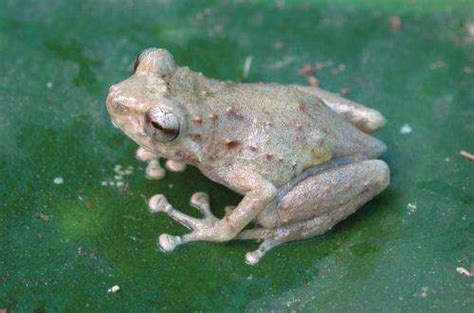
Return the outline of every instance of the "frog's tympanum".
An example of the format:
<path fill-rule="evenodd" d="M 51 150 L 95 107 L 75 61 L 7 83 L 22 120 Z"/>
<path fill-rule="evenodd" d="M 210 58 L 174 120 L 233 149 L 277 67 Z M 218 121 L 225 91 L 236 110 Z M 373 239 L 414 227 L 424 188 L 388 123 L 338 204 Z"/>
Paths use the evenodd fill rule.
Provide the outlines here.
<path fill-rule="evenodd" d="M 163 195 L 155 195 L 150 200 L 149 205 L 151 212 L 163 212 L 192 231 L 184 236 L 161 234 L 157 241 L 162 250 L 171 251 L 181 244 L 194 241 L 224 242 L 234 239 L 250 239 L 262 241 L 258 249 L 246 254 L 246 262 L 255 265 L 269 249 L 282 243 L 323 234 L 386 188 L 389 183 L 389 169 L 386 163 L 377 159 L 387 147 L 369 134 L 385 124 L 383 116 L 378 112 L 320 89 L 295 85 L 225 82 L 211 79 L 186 67 L 177 66 L 168 50 L 151 48 L 143 51 L 136 60 L 134 75 L 110 88 L 107 100 L 107 108 L 113 122 L 140 146 L 136 157 L 150 162 L 146 172 L 149 178 L 161 178 L 165 171 L 159 166 L 158 157 L 168 158 L 167 168 L 181 172 L 186 164 L 197 167 L 208 178 L 242 195 L 243 199 L 220 220 L 211 213 L 208 196 L 200 191 L 191 197 L 190 204 L 202 212 L 202 219 L 188 216 L 171 206 Z M 257 221 L 254 228 L 245 227 L 253 221 Z"/>

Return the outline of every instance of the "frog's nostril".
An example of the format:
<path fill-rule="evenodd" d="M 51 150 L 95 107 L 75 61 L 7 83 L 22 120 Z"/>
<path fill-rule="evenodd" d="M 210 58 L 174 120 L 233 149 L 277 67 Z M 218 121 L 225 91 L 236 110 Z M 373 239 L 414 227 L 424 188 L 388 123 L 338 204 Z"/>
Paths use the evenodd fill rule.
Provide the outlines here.
<path fill-rule="evenodd" d="M 127 114 L 129 110 L 128 110 L 127 106 L 121 103 L 120 100 L 120 96 L 118 96 L 114 93 L 112 89 L 115 86 L 111 86 L 113 87 L 110 87 L 111 92 L 109 92 L 109 93 L 106 100 L 106 105 L 110 113 L 111 112 L 112 112 L 116 114 Z"/>
<path fill-rule="evenodd" d="M 113 100 L 109 102 L 109 107 L 117 114 L 124 115 L 129 114 L 129 108 L 118 101 L 114 100 Z"/>
<path fill-rule="evenodd" d="M 114 107 L 114 101 L 115 103 L 113 95 L 109 93 L 106 100 L 106 105 L 109 110 L 112 110 Z"/>

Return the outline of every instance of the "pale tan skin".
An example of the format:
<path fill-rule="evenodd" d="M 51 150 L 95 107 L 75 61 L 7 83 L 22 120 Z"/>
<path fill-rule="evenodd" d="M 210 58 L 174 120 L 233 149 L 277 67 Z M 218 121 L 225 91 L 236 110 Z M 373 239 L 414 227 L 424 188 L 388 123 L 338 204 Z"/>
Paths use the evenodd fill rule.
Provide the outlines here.
<path fill-rule="evenodd" d="M 380 113 L 320 89 L 272 84 L 245 84 L 216 81 L 183 67 L 176 66 L 170 53 L 162 49 L 146 49 L 138 58 L 134 75 L 110 88 L 106 106 L 114 123 L 142 147 L 136 154 L 140 159 L 151 161 L 161 157 L 171 160 L 179 170 L 185 164 L 196 166 L 207 177 L 243 195 L 241 202 L 234 208 L 227 208 L 225 218 L 217 219 L 211 212 L 207 194 L 195 193 L 189 202 L 203 213 L 202 219 L 187 216 L 171 206 L 163 195 L 154 195 L 149 204 L 151 212 L 164 212 L 177 221 L 191 229 L 191 233 L 182 236 L 160 235 L 158 242 L 163 251 L 171 251 L 183 243 L 194 241 L 224 242 L 233 239 L 257 239 L 263 241 L 258 249 L 246 254 L 247 263 L 256 264 L 268 249 L 284 242 L 307 238 L 324 233 L 382 191 L 389 183 L 389 168 L 383 161 L 376 160 L 385 150 L 385 144 L 369 135 L 386 122 Z M 261 225 L 253 229 L 242 229 L 254 219 Z M 164 174 L 155 168 L 158 177 Z"/>

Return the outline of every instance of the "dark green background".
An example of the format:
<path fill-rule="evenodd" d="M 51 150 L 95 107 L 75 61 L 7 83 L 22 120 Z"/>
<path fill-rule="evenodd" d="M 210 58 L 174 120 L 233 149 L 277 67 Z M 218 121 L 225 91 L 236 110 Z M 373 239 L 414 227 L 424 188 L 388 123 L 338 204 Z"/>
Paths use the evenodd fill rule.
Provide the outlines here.
<path fill-rule="evenodd" d="M 209 1 L 0 1 L 0 307 L 13 312 L 75 311 L 80 312 L 163 311 L 287 311 L 320 312 L 371 311 L 410 312 L 425 311 L 473 312 L 474 280 L 455 271 L 458 265 L 470 270 L 473 265 L 474 163 L 459 155 L 459 149 L 474 152 L 474 38 L 467 32 L 467 25 L 474 22 L 474 1 Z M 223 206 L 238 203 L 240 197 L 208 180 L 193 168 L 183 173 L 170 173 L 165 180 L 157 182 L 143 179 L 143 165 L 132 157 L 137 146 L 111 125 L 104 104 L 108 86 L 129 76 L 135 54 L 150 45 L 170 49 L 178 63 L 217 79 L 240 80 L 245 57 L 254 57 L 248 81 L 307 83 L 297 72 L 305 63 L 331 61 L 334 65 L 317 73 L 322 87 L 336 92 L 343 87 L 351 88 L 350 98 L 382 111 L 390 123 L 376 135 L 390 147 L 384 158 L 392 170 L 392 183 L 387 190 L 325 236 L 281 247 L 271 252 L 256 268 L 244 264 L 244 252 L 257 248 L 257 242 L 233 242 L 226 244 L 197 243 L 186 245 L 171 254 L 163 254 L 154 246 L 157 233 L 182 233 L 187 231 L 163 215 L 149 215 L 144 200 L 157 193 L 164 193 L 175 206 L 194 215 L 186 203 L 194 191 L 210 192 L 213 208 L 221 215 Z M 127 178 L 128 190 L 100 186 L 102 181 L 112 178 L 115 164 L 138 168 Z M 403 25 L 398 32 L 390 27 L 391 16 L 399 16 Z M 339 64 L 345 64 L 347 70 L 334 77 L 330 72 Z M 107 294 L 107 289 L 117 283 L 122 289 L 116 294 Z M 407 122 L 414 132 L 404 135 L 399 130 Z M 64 177 L 63 185 L 53 184 L 54 177 Z"/>

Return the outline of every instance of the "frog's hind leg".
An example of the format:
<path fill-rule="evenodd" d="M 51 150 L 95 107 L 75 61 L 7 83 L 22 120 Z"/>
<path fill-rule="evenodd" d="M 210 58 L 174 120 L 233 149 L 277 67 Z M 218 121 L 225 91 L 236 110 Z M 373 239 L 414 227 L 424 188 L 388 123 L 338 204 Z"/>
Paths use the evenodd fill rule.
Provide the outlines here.
<path fill-rule="evenodd" d="M 389 183 L 389 169 L 383 161 L 377 160 L 367 160 L 348 164 L 340 163 L 334 167 L 329 167 L 322 172 L 317 171 L 301 180 L 293 182 L 289 185 L 289 189 L 282 188 L 283 193 L 279 193 L 277 201 L 273 207 L 268 207 L 257 217 L 263 228 L 244 230 L 235 239 L 263 239 L 262 243 L 258 249 L 246 254 L 246 261 L 250 264 L 256 264 L 265 254 L 270 249 L 282 243 L 290 241 L 304 239 L 323 234 L 353 213 L 360 207 L 386 188 Z"/>
<path fill-rule="evenodd" d="M 381 113 L 373 109 L 364 106 L 360 104 L 339 96 L 340 95 L 335 94 L 319 88 L 308 87 L 308 86 L 295 85 L 295 87 L 304 92 L 318 97 L 333 111 L 341 116 L 363 132 L 368 133 L 372 133 L 386 124 L 386 120 Z"/>

